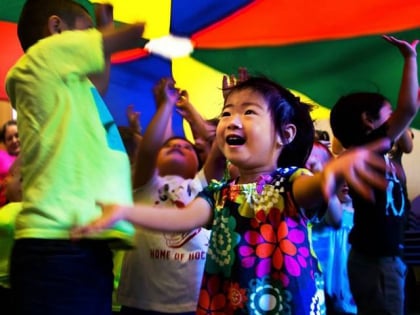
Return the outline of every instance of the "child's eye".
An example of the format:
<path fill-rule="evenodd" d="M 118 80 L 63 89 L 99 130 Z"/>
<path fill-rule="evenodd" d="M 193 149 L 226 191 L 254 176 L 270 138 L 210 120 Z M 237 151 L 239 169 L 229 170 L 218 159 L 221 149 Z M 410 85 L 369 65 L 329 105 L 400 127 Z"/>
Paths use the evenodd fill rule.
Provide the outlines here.
<path fill-rule="evenodd" d="M 255 114 L 257 113 L 253 110 L 249 109 L 245 111 L 245 115 Z"/>
<path fill-rule="evenodd" d="M 230 115 L 230 113 L 226 111 L 222 112 L 220 116 L 223 117 L 231 116 Z"/>

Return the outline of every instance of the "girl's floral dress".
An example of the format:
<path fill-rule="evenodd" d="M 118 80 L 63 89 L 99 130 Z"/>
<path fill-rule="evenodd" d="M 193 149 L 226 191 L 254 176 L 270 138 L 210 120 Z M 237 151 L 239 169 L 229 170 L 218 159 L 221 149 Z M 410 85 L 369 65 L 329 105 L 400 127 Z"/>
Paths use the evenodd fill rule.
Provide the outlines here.
<path fill-rule="evenodd" d="M 310 244 L 306 219 L 296 205 L 291 194 L 291 184 L 294 178 L 309 171 L 295 168 L 277 169 L 272 175 L 262 177 L 255 183 L 237 185 L 233 182 L 213 182 L 199 195 L 208 201 L 214 209 L 214 220 L 196 314 L 294 314 L 298 315 L 311 314 L 325 314 L 323 282 L 317 259 Z"/>

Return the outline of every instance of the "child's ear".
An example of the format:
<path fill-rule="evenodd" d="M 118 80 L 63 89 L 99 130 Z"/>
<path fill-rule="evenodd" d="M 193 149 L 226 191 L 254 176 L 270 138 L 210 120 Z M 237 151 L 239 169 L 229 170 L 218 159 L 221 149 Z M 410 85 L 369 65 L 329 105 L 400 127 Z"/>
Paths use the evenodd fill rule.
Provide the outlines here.
<path fill-rule="evenodd" d="M 63 30 L 63 22 L 60 17 L 56 15 L 53 15 L 49 17 L 48 22 L 48 26 L 47 24 L 49 35 L 58 34 Z"/>
<path fill-rule="evenodd" d="M 284 145 L 292 142 L 296 135 L 296 126 L 293 124 L 287 124 L 287 125 L 283 127 L 283 140 L 279 134 L 277 134 L 277 138 L 276 140 L 278 145 L 282 146 Z"/>

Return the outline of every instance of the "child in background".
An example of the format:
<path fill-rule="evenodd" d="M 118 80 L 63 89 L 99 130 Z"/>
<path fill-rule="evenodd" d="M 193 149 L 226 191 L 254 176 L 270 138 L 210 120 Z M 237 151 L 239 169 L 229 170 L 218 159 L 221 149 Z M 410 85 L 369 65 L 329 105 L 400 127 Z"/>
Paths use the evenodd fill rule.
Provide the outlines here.
<path fill-rule="evenodd" d="M 350 249 L 348 241 L 348 235 L 353 224 L 353 210 L 351 200 L 348 194 L 348 186 L 345 183 L 338 191 L 336 197 L 330 198 L 329 203 L 318 207 L 311 219 L 312 237 L 312 242 L 314 250 L 321 264 L 325 286 L 325 292 L 327 315 L 333 315 L 356 314 L 356 306 L 351 294 L 349 286 L 347 270 L 347 260 Z M 306 163 L 306 167 L 314 173 L 321 172 L 326 164 L 334 157 L 331 151 L 322 143 L 315 141 L 311 154 Z"/>
<path fill-rule="evenodd" d="M 118 293 L 118 300 L 122 306 L 120 315 L 173 314 L 194 315 L 210 236 L 210 230 L 199 227 L 183 233 L 167 233 L 138 228 L 136 232 L 136 248 L 125 254 Z M 173 137 L 172 116 L 180 95 L 172 79 L 164 78 L 155 87 L 154 92 L 157 105 L 157 110 L 146 130 L 138 151 L 134 179 L 134 200 L 154 207 L 155 212 L 160 214 L 160 207 L 170 207 L 176 212 L 181 211 L 213 178 L 218 179 L 222 177 L 225 166 L 224 158 L 214 145 L 202 169 L 194 145 L 184 138 Z"/>
<path fill-rule="evenodd" d="M 357 314 L 357 307 L 351 292 L 350 287 L 347 266 L 348 257 L 350 252 L 351 246 L 348 241 L 348 238 L 352 227 L 353 227 L 354 211 L 351 198 L 349 194 L 349 189 L 348 185 L 344 183 L 338 192 L 338 198 L 341 203 L 341 218 L 340 227 L 335 229 L 333 232 L 334 242 L 333 258 L 330 278 L 327 279 L 326 284 L 326 292 L 331 298 L 331 314 L 337 315 L 344 315 Z M 327 314 L 330 314 L 330 313 L 327 306 Z"/>
<path fill-rule="evenodd" d="M 5 189 L 4 180 L 9 173 L 10 168 L 13 164 L 17 157 L 20 152 L 20 143 L 17 124 L 16 120 L 10 120 L 4 123 L 0 131 L 0 141 L 4 146 L 5 150 L 0 148 L 0 207 L 6 204 L 8 201 L 5 195 Z"/>
<path fill-rule="evenodd" d="M 383 176 L 388 183 L 386 191 L 378 190 L 374 191 L 375 202 L 369 201 L 361 197 L 359 193 L 351 189 L 350 193 L 354 209 L 354 224 L 349 236 L 351 247 L 348 262 L 348 271 L 351 291 L 357 306 L 358 314 L 404 314 L 404 292 L 406 267 L 401 257 L 403 251 L 405 198 L 403 184 L 403 179 L 394 162 L 384 155 L 391 147 L 384 152 L 383 158 L 387 165 L 387 169 Z M 393 142 L 397 140 L 406 129 L 414 118 L 419 108 L 418 91 L 417 56 L 416 52 L 417 40 L 410 44 L 405 41 L 399 40 L 391 36 L 382 36 L 385 40 L 399 48 L 404 60 L 402 79 L 397 106 L 393 112 L 388 100 L 382 94 L 365 92 L 354 93 L 341 97 L 331 110 L 330 122 L 334 135 L 345 149 L 363 146 L 381 137 L 387 137 Z"/>
<path fill-rule="evenodd" d="M 101 210 L 96 204 L 97 199 L 132 204 L 129 162 L 116 126 L 90 77 L 95 74 L 95 84 L 103 91 L 108 81 L 109 74 L 107 67 L 110 55 L 115 52 L 136 47 L 145 25 L 140 23 L 113 29 L 113 14 L 111 5 L 96 5 L 95 9 L 99 30 L 93 28 L 93 22 L 86 9 L 75 1 L 67 0 L 28 0 L 24 5 L 18 24 L 18 37 L 25 53 L 10 70 L 6 79 L 6 89 L 12 105 L 17 111 L 21 150 L 23 206 L 16 219 L 15 240 L 11 256 L 10 279 L 15 314 L 111 315 L 111 300 L 113 285 L 111 246 L 126 247 L 132 245 L 134 229 L 128 222 L 124 222 L 90 239 L 85 239 L 75 242 L 70 239 L 70 230 L 73 225 L 91 221 Z"/>
<path fill-rule="evenodd" d="M 231 88 L 227 96 L 216 132 L 216 142 L 226 158 L 238 168 L 240 176 L 226 182 L 214 182 L 180 212 L 169 209 L 160 209 L 140 204 L 136 206 L 102 204 L 104 215 L 87 226 L 75 228 L 72 236 L 77 237 L 97 231 L 114 224 L 121 219 L 127 219 L 144 227 L 168 232 L 187 231 L 204 226 L 212 229 L 196 314 L 215 312 L 222 314 L 269 314 L 273 313 L 302 314 L 320 314 L 325 311 L 322 283 L 318 262 L 311 249 L 305 217 L 302 209 L 313 207 L 325 196 L 333 194 L 342 180 L 346 180 L 366 197 L 370 196 L 370 183 L 383 188 L 383 182 L 377 172 L 384 169 L 383 161 L 370 149 L 361 149 L 351 152 L 328 164 L 321 173 L 310 176 L 303 176 L 309 172 L 302 168 L 311 150 L 314 137 L 314 128 L 309 112 L 309 106 L 303 103 L 289 91 L 269 79 L 257 77 L 243 81 Z M 376 144 L 382 150 L 385 143 Z M 364 176 L 356 177 L 359 172 Z"/>

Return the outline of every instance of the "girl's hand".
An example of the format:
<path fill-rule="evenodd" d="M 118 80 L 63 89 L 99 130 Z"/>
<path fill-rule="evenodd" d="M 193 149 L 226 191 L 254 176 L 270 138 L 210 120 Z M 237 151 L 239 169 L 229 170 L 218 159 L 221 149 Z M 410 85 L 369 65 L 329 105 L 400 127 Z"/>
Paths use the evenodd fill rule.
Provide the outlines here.
<path fill-rule="evenodd" d="M 121 205 L 111 204 L 105 204 L 101 202 L 97 202 L 97 205 L 101 207 L 102 211 L 101 216 L 90 223 L 84 226 L 79 226 L 72 229 L 70 233 L 72 239 L 78 239 L 84 236 L 100 232 L 105 229 L 112 227 L 115 223 L 126 218 L 126 215 L 129 209 L 130 208 Z"/>
<path fill-rule="evenodd" d="M 359 194 L 368 200 L 374 201 L 374 196 L 373 189 L 380 189 L 385 190 L 388 184 L 385 176 L 386 168 L 386 164 L 382 154 L 390 149 L 390 139 L 382 139 L 361 147 L 348 150 L 338 157 L 326 165 L 322 173 L 323 179 L 323 185 L 322 183 L 324 197 L 328 200 L 330 196 L 335 195 L 340 186 L 344 181 Z"/>

